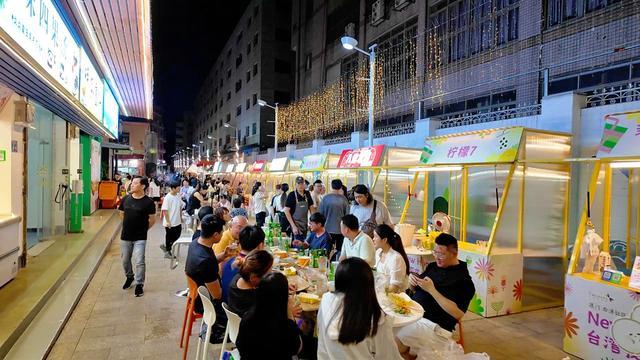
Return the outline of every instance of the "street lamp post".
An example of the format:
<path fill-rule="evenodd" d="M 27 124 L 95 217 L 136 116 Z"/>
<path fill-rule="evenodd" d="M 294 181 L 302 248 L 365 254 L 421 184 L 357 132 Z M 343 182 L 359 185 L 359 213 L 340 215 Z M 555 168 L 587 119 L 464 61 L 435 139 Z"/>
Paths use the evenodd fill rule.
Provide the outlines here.
<path fill-rule="evenodd" d="M 262 107 L 266 106 L 274 110 L 275 114 L 274 127 L 274 157 L 277 157 L 278 149 L 278 103 L 276 103 L 273 106 L 269 104 L 265 101 L 259 98 L 258 103 L 261 107 Z"/>
<path fill-rule="evenodd" d="M 341 40 L 343 47 L 348 50 L 355 50 L 369 57 L 369 77 L 367 80 L 369 81 L 368 108 L 368 145 L 373 147 L 374 129 L 374 113 L 375 69 L 375 49 L 378 44 L 372 44 L 369 48 L 369 52 L 368 52 L 357 47 L 358 41 L 354 38 L 345 35 Z"/>

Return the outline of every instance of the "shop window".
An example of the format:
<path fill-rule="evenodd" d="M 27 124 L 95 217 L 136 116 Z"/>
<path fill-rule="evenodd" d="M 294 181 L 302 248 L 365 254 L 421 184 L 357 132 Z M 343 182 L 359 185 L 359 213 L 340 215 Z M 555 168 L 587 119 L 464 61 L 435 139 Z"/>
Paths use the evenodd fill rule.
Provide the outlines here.
<path fill-rule="evenodd" d="M 548 94 L 555 94 L 570 91 L 576 90 L 578 86 L 578 77 L 573 77 L 551 81 L 549 83 Z"/>

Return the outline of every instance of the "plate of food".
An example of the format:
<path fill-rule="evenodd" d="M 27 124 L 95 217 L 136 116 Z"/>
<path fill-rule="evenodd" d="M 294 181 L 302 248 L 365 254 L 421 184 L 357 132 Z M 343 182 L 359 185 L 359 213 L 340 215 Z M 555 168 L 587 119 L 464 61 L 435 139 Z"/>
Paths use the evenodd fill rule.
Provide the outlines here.
<path fill-rule="evenodd" d="M 297 295 L 297 298 L 303 311 L 307 312 L 311 312 L 316 311 L 319 309 L 321 299 L 318 295 L 309 293 L 301 293 Z"/>
<path fill-rule="evenodd" d="M 289 284 L 295 285 L 297 291 L 302 291 L 309 288 L 310 284 L 308 281 L 299 275 L 298 275 L 297 271 L 295 267 L 287 267 L 283 269 L 283 273 L 287 278 Z"/>
<path fill-rule="evenodd" d="M 381 306 L 384 312 L 393 319 L 393 327 L 400 327 L 414 322 L 422 318 L 424 311 L 421 305 L 414 301 L 405 293 L 390 293 L 386 294 L 378 294 L 378 298 Z"/>

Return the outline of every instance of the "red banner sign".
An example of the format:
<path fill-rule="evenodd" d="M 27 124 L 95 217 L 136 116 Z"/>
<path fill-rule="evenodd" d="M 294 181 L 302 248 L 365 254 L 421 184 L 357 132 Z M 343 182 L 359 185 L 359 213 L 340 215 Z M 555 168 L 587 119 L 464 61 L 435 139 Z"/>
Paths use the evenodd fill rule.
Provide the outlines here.
<path fill-rule="evenodd" d="M 263 160 L 259 160 L 254 163 L 252 168 L 251 171 L 254 172 L 260 172 L 264 170 L 264 167 L 266 163 L 267 162 Z"/>
<path fill-rule="evenodd" d="M 340 156 L 338 164 L 338 168 L 347 168 L 370 167 L 380 166 L 384 149 L 384 145 L 377 145 L 372 147 L 367 147 L 350 150 L 343 150 Z"/>

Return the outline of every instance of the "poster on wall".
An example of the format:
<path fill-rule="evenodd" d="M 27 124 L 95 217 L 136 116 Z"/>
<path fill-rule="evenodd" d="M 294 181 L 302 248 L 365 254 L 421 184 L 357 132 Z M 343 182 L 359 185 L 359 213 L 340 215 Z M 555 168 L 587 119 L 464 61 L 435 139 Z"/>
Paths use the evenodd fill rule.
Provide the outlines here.
<path fill-rule="evenodd" d="M 597 154 L 598 158 L 620 157 L 631 156 L 636 156 L 640 155 L 640 111 L 606 115 L 604 121 L 603 132 Z"/>
<path fill-rule="evenodd" d="M 102 119 L 103 113 L 103 82 L 95 68 L 91 62 L 86 52 L 82 49 L 81 54 L 81 73 L 80 92 L 79 101 L 98 119 Z"/>
<path fill-rule="evenodd" d="M 450 164 L 475 163 L 513 162 L 517 155 L 524 128 L 520 127 L 489 130 L 485 130 L 474 133 L 455 136 L 428 138 L 425 144 L 420 161 L 424 164 Z"/>
<path fill-rule="evenodd" d="M 616 286 L 597 281 L 588 280 L 576 275 L 567 275 L 565 285 L 564 333 L 563 346 L 564 351 L 584 359 L 640 359 L 640 293 Z"/>
<path fill-rule="evenodd" d="M 93 139 L 92 138 L 91 145 L 91 209 L 91 213 L 97 210 L 99 205 L 98 192 L 101 170 L 101 143 Z"/>
<path fill-rule="evenodd" d="M 80 48 L 71 34 L 53 2 L 49 0 L 2 0 L 0 4 L 0 27 L 50 75 L 75 97 L 78 97 L 79 89 L 79 82 Z"/>

